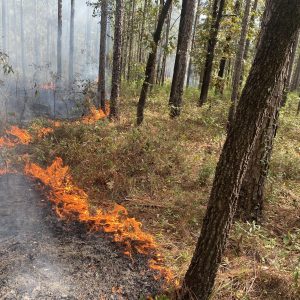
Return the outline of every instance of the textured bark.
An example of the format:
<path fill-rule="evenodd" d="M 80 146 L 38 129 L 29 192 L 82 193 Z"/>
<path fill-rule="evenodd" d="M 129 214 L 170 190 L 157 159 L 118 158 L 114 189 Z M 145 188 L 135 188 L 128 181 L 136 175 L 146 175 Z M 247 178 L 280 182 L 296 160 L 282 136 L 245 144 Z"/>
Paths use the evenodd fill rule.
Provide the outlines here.
<path fill-rule="evenodd" d="M 69 55 L 69 84 L 72 85 L 74 80 L 74 26 L 75 8 L 75 0 L 71 0 L 71 7 L 70 26 L 70 36 Z"/>
<path fill-rule="evenodd" d="M 195 43 L 195 40 L 198 23 L 199 23 L 200 13 L 201 0 L 198 0 L 195 17 L 193 29 L 192 41 L 191 48 L 191 52 L 193 51 Z M 186 86 L 188 88 L 190 84 L 190 81 L 192 73 L 192 58 L 190 54 L 188 61 L 187 79 Z"/>
<path fill-rule="evenodd" d="M 184 284 L 181 292 L 180 299 L 196 299 L 207 300 L 212 290 L 217 271 L 223 255 L 228 235 L 236 209 L 237 200 L 252 152 L 259 137 L 271 106 L 274 115 L 278 108 L 280 99 L 274 95 L 285 70 L 286 62 L 296 33 L 300 26 L 300 1 L 292 0 L 288 2 L 279 0 L 271 0 L 267 6 L 268 13 L 270 17 L 263 31 L 254 62 L 237 108 L 236 118 L 227 136 L 218 165 L 201 232 L 191 264 L 184 278 Z"/>
<path fill-rule="evenodd" d="M 115 14 L 114 37 L 113 56 L 112 79 L 112 84 L 110 104 L 110 119 L 117 119 L 119 116 L 119 109 L 118 109 L 120 93 L 121 77 L 121 69 L 122 37 L 122 33 L 123 33 L 122 29 L 124 10 L 124 0 L 117 0 L 116 3 Z"/>
<path fill-rule="evenodd" d="M 182 4 L 181 15 L 178 38 L 177 49 L 174 70 L 169 102 L 170 108 L 170 117 L 176 117 L 180 115 L 182 104 L 182 99 L 184 87 L 184 83 L 187 69 L 188 53 L 190 46 L 192 35 L 193 22 L 195 13 L 196 0 L 183 0 Z"/>
<path fill-rule="evenodd" d="M 262 129 L 253 148 L 253 153 L 249 161 L 247 169 L 241 188 L 238 200 L 237 212 L 236 216 L 242 220 L 252 222 L 254 221 L 258 223 L 262 220 L 263 215 L 265 184 L 269 169 L 269 165 L 272 153 L 274 139 L 276 135 L 278 125 L 279 111 L 283 103 L 283 96 L 288 80 L 288 74 L 289 66 L 291 63 L 291 59 L 289 59 L 282 74 L 282 76 L 279 80 L 277 87 L 273 94 L 274 101 L 277 103 L 277 107 L 269 106 L 265 120 L 262 126 Z"/>
<path fill-rule="evenodd" d="M 101 5 L 101 25 L 100 42 L 99 63 L 98 85 L 98 104 L 104 112 L 106 111 L 105 104 L 106 91 L 105 87 L 106 83 L 105 76 L 106 78 L 106 44 L 107 28 L 108 6 L 108 1 L 106 0 L 102 0 Z"/>
<path fill-rule="evenodd" d="M 153 85 L 153 80 L 157 55 L 158 44 L 161 38 L 162 30 L 170 8 L 172 4 L 172 0 L 167 0 L 161 10 L 158 20 L 156 29 L 153 35 L 153 39 L 151 52 L 149 54 L 145 72 L 145 79 L 143 83 L 139 100 L 137 107 L 137 125 L 142 124 L 144 117 L 144 110 L 149 91 L 151 83 Z"/>
<path fill-rule="evenodd" d="M 212 14 L 212 22 L 210 32 L 210 36 L 208 42 L 206 59 L 204 71 L 202 84 L 199 102 L 199 106 L 202 106 L 207 100 L 210 83 L 211 79 L 213 64 L 215 49 L 217 42 L 217 38 L 222 17 L 224 7 L 225 3 L 225 0 L 214 0 Z"/>
<path fill-rule="evenodd" d="M 161 72 L 160 79 L 160 84 L 163 86 L 165 82 L 166 68 L 167 59 L 168 55 L 168 51 L 166 51 L 167 48 L 169 44 L 170 32 L 171 22 L 172 10 L 172 6 L 171 4 L 168 15 L 166 23 L 166 31 L 164 48 L 165 48 L 163 55 Z"/>
<path fill-rule="evenodd" d="M 57 77 L 58 81 L 60 81 L 62 77 L 62 0 L 58 0 L 58 18 L 57 37 Z"/>
<path fill-rule="evenodd" d="M 232 82 L 232 92 L 231 96 L 232 106 L 232 111 L 230 115 L 230 118 L 229 123 L 230 123 L 234 120 L 234 116 L 235 116 L 238 99 L 240 88 L 240 81 L 242 73 L 243 67 L 243 59 L 245 50 L 245 46 L 248 30 L 250 12 L 251 4 L 251 0 L 246 0 L 245 10 L 242 22 L 242 26 L 238 48 L 235 61 L 233 77 Z"/>
<path fill-rule="evenodd" d="M 292 80 L 291 87 L 290 86 L 291 91 L 294 91 L 298 89 L 300 85 L 300 54 L 297 60 L 296 68 L 295 68 Z"/>

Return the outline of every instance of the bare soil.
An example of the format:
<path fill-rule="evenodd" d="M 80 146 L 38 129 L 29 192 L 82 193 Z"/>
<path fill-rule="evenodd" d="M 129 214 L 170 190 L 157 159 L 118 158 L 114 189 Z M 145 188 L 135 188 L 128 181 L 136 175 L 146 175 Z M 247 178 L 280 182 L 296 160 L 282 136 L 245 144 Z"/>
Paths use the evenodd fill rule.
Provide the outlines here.
<path fill-rule="evenodd" d="M 146 258 L 138 255 L 131 258 L 124 255 L 120 246 L 112 242 L 109 236 L 101 233 L 97 234 L 89 234 L 81 224 L 73 223 L 68 223 L 58 220 L 49 203 L 41 193 L 36 190 L 34 184 L 22 175 L 6 175 L 0 177 L 0 299 L 144 299 L 148 296 L 157 294 L 161 289 L 161 282 L 154 280 L 153 273 L 148 267 Z"/>

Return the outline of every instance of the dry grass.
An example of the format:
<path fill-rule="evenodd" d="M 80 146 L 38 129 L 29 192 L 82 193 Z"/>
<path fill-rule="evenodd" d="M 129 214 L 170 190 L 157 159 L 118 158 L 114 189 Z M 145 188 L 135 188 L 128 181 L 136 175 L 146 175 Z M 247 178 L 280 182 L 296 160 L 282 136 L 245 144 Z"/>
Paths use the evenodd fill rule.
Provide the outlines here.
<path fill-rule="evenodd" d="M 115 202 L 123 204 L 131 215 L 142 221 L 144 227 L 156 237 L 167 263 L 177 278 L 181 279 L 190 261 L 199 232 L 213 178 L 215 168 L 225 135 L 226 117 L 229 104 L 226 100 L 213 98 L 207 105 L 200 109 L 196 107 L 197 92 L 191 89 L 187 92 L 183 114 L 179 120 L 169 120 L 167 106 L 168 90 L 154 90 L 146 111 L 145 124 L 140 128 L 136 128 L 134 124 L 136 98 L 125 96 L 137 94 L 127 87 L 121 104 L 122 116 L 120 122 L 114 124 L 103 120 L 92 126 L 83 125 L 73 126 L 66 124 L 41 141 L 37 141 L 32 153 L 37 161 L 46 165 L 56 156 L 61 156 L 70 167 L 77 183 L 89 193 L 92 207 L 109 207 Z M 280 130 L 276 140 L 270 175 L 268 180 L 265 219 L 261 227 L 250 224 L 235 224 L 230 237 L 229 246 L 219 273 L 214 293 L 212 299 L 300 299 L 298 276 L 300 269 L 300 229 L 300 168 L 300 121 L 295 115 L 297 103 L 295 95 L 291 95 L 289 104 L 283 111 Z"/>

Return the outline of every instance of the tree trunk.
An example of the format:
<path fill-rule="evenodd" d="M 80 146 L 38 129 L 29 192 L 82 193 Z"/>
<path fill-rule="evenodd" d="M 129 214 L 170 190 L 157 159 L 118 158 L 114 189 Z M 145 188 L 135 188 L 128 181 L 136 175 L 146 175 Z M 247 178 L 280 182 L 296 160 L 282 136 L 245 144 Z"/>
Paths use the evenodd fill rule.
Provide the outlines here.
<path fill-rule="evenodd" d="M 217 42 L 217 38 L 222 17 L 224 7 L 225 3 L 225 0 L 214 0 L 213 6 L 212 17 L 212 21 L 209 38 L 207 46 L 207 52 L 205 65 L 201 90 L 199 102 L 199 106 L 202 106 L 207 100 L 208 94 L 211 78 L 215 49 Z"/>
<path fill-rule="evenodd" d="M 144 6 L 142 20 L 141 32 L 140 33 L 138 49 L 138 61 L 140 64 L 143 60 L 143 42 L 145 34 L 145 25 L 147 13 L 148 7 L 148 0 L 144 0 Z"/>
<path fill-rule="evenodd" d="M 119 103 L 121 78 L 121 70 L 122 38 L 122 29 L 124 10 L 124 0 L 117 0 L 116 3 L 115 14 L 114 37 L 113 56 L 112 79 L 111 99 L 110 102 L 110 119 L 117 119 L 119 116 L 119 112 L 118 107 Z"/>
<path fill-rule="evenodd" d="M 132 1 L 131 14 L 131 22 L 129 34 L 129 48 L 128 52 L 129 56 L 128 61 L 127 81 L 129 81 L 131 78 L 131 70 L 133 54 L 133 50 L 134 32 L 134 20 L 136 1 L 134 0 Z"/>
<path fill-rule="evenodd" d="M 85 37 L 86 55 L 86 60 L 85 65 L 86 63 L 86 69 L 88 73 L 90 72 L 91 62 L 91 39 L 91 26 L 91 11 L 90 11 L 88 6 L 87 5 L 86 12 L 86 22 Z"/>
<path fill-rule="evenodd" d="M 200 12 L 201 0 L 198 0 L 198 2 L 196 8 L 196 13 L 194 22 L 192 40 L 191 51 L 191 55 L 189 56 L 188 63 L 187 80 L 186 85 L 187 89 L 190 85 L 190 80 L 192 73 L 192 57 L 191 57 L 193 49 L 194 49 L 195 40 L 197 28 L 199 21 L 200 16 Z"/>
<path fill-rule="evenodd" d="M 224 91 L 225 83 L 224 85 L 224 80 L 226 64 L 227 60 L 230 55 L 231 49 L 230 42 L 232 41 L 232 37 L 231 32 L 226 36 L 226 41 L 225 45 L 223 49 L 223 56 L 221 59 L 219 64 L 218 79 L 216 86 L 216 91 L 217 91 L 222 95 Z M 234 9 L 234 13 L 231 19 L 232 24 L 234 24 L 237 22 L 237 18 L 240 14 L 241 6 L 241 0 L 236 0 L 238 1 L 235 1 Z"/>
<path fill-rule="evenodd" d="M 147 64 L 145 72 L 145 79 L 142 87 L 140 96 L 137 108 L 137 125 L 142 124 L 144 117 L 144 109 L 148 95 L 150 86 L 153 82 L 152 81 L 154 76 L 155 68 L 157 53 L 158 44 L 161 38 L 162 30 L 170 8 L 172 4 L 172 0 L 167 0 L 161 10 L 158 20 L 156 29 L 154 33 L 153 38 L 152 48 L 148 58 Z"/>
<path fill-rule="evenodd" d="M 166 34 L 165 38 L 164 51 L 163 55 L 161 72 L 160 79 L 160 84 L 163 86 L 165 82 L 166 68 L 166 66 L 168 54 L 167 48 L 169 44 L 170 32 L 171 22 L 172 10 L 172 6 L 171 4 L 168 15 L 166 23 L 167 23 L 166 28 Z"/>
<path fill-rule="evenodd" d="M 291 87 L 291 91 L 294 91 L 298 89 L 300 85 L 300 53 L 299 56 L 297 60 L 296 68 L 295 68 L 292 80 Z"/>
<path fill-rule="evenodd" d="M 70 25 L 70 38 L 69 57 L 69 83 L 70 87 L 73 83 L 74 79 L 74 26 L 75 8 L 75 0 L 71 0 L 71 6 Z"/>
<path fill-rule="evenodd" d="M 272 153 L 274 139 L 278 128 L 279 110 L 283 104 L 283 94 L 288 81 L 288 66 L 291 62 L 291 59 L 286 65 L 283 75 L 276 89 L 273 94 L 274 99 L 279 103 L 277 110 L 274 111 L 273 107 L 269 106 L 264 124 L 253 149 L 253 154 L 250 158 L 245 176 L 243 181 L 238 199 L 237 211 L 236 216 L 244 221 L 254 222 L 259 223 L 262 219 L 263 215 L 265 184 L 269 169 L 269 165 Z"/>
<path fill-rule="evenodd" d="M 242 26 L 239 43 L 235 61 L 233 77 L 232 82 L 232 92 L 231 97 L 232 105 L 229 122 L 230 124 L 233 122 L 236 110 L 239 95 L 240 87 L 240 81 L 242 73 L 243 65 L 243 61 L 245 49 L 245 45 L 247 36 L 249 21 L 250 12 L 251 4 L 251 0 L 246 0 L 245 10 L 242 22 Z"/>
<path fill-rule="evenodd" d="M 58 15 L 57 40 L 57 78 L 59 82 L 62 78 L 62 0 L 58 0 Z"/>
<path fill-rule="evenodd" d="M 38 66 L 40 61 L 39 58 L 40 58 L 39 49 L 38 32 L 38 2 L 39 1 L 35 0 L 35 32 L 34 40 L 35 56 L 35 62 L 36 66 Z"/>
<path fill-rule="evenodd" d="M 268 112 L 272 110 L 274 116 L 280 104 L 280 99 L 275 96 L 278 84 L 282 79 L 285 72 L 285 66 L 295 35 L 300 27 L 300 2 L 296 0 L 287 1 L 269 0 L 267 6 L 269 18 L 263 31 L 254 62 L 237 108 L 236 118 L 227 136 L 218 165 L 201 232 L 191 264 L 185 276 L 180 299 L 196 299 L 207 300 L 211 293 L 218 268 L 221 261 L 230 229 L 236 209 L 237 201 L 250 158 L 253 154 L 254 147 L 268 118 Z"/>
<path fill-rule="evenodd" d="M 196 0 L 183 0 L 182 4 L 181 15 L 178 38 L 177 49 L 172 83 L 170 97 L 169 101 L 170 109 L 170 116 L 173 118 L 179 116 L 181 112 L 182 100 L 185 79 L 187 67 L 188 53 L 189 48 L 191 41 L 193 24 L 194 16 L 195 12 Z"/>
<path fill-rule="evenodd" d="M 25 49 L 25 41 L 24 24 L 24 19 L 23 4 L 23 0 L 21 0 L 20 5 L 20 16 L 21 34 L 21 58 L 22 70 L 23 82 L 25 85 L 26 75 L 25 77 L 26 71 L 26 66 Z"/>
<path fill-rule="evenodd" d="M 257 9 L 258 4 L 258 0 L 254 0 L 253 6 L 252 9 L 251 16 L 249 24 L 249 28 L 252 29 L 254 27 L 255 21 L 255 16 Z M 244 60 L 247 61 L 248 59 L 250 46 L 250 42 L 251 42 L 250 38 L 247 38 L 245 47 L 244 56 Z"/>
<path fill-rule="evenodd" d="M 108 6 L 108 1 L 106 0 L 102 0 L 101 5 L 101 26 L 100 47 L 99 64 L 98 85 L 98 94 L 99 98 L 98 102 L 103 112 L 106 112 L 105 104 L 106 92 L 105 84 L 106 82 L 106 44 L 107 28 Z"/>
<path fill-rule="evenodd" d="M 7 3 L 6 1 L 8 0 L 2 0 L 2 43 L 3 51 L 6 52 L 7 50 Z"/>

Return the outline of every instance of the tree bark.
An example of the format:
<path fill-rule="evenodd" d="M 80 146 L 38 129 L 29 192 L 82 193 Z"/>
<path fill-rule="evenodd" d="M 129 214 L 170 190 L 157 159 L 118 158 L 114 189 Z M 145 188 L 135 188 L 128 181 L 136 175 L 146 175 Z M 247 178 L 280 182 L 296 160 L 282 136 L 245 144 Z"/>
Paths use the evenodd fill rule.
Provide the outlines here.
<path fill-rule="evenodd" d="M 98 85 L 98 95 L 99 99 L 98 102 L 103 112 L 106 112 L 105 104 L 106 90 L 105 86 L 106 82 L 106 44 L 107 28 L 108 6 L 108 1 L 106 0 L 102 0 L 101 5 L 101 24 L 100 45 L 99 64 Z"/>
<path fill-rule="evenodd" d="M 214 0 L 213 6 L 212 17 L 212 22 L 210 31 L 210 35 L 207 46 L 207 52 L 205 65 L 202 84 L 199 102 L 199 106 L 202 106 L 207 100 L 208 94 L 211 78 L 215 49 L 217 42 L 217 38 L 222 17 L 224 7 L 225 3 L 225 0 Z"/>
<path fill-rule="evenodd" d="M 184 85 L 187 68 L 188 53 L 190 46 L 192 35 L 192 31 L 195 12 L 196 0 L 183 0 L 182 4 L 181 15 L 178 38 L 177 49 L 172 83 L 170 97 L 169 101 L 170 109 L 170 116 L 173 118 L 179 116 L 181 112 L 183 91 L 184 89 Z"/>
<path fill-rule="evenodd" d="M 154 83 L 152 81 L 154 76 L 155 68 L 157 53 L 158 44 L 161 38 L 162 30 L 170 8 L 172 4 L 172 0 L 167 0 L 161 10 L 158 20 L 156 29 L 153 35 L 153 39 L 151 52 L 149 54 L 145 72 L 145 79 L 143 83 L 139 100 L 137 107 L 137 125 L 141 125 L 143 121 L 144 117 L 144 110 L 149 91 L 150 85 Z"/>
<path fill-rule="evenodd" d="M 255 59 L 240 100 L 238 104 L 235 121 L 229 131 L 219 161 L 201 232 L 191 264 L 184 278 L 184 283 L 179 299 L 196 299 L 207 300 L 212 290 L 217 271 L 224 251 L 228 235 L 236 209 L 238 197 L 251 155 L 266 121 L 271 106 L 274 116 L 280 104 L 280 99 L 275 96 L 278 84 L 282 79 L 285 72 L 285 66 L 295 35 L 300 27 L 300 2 L 296 0 L 287 1 L 270 0 L 267 6 L 269 17 L 261 36 L 261 42 L 259 43 Z"/>
<path fill-rule="evenodd" d="M 233 122 L 236 111 L 236 110 L 238 99 L 240 88 L 240 81 L 242 73 L 243 67 L 243 61 L 245 49 L 245 45 L 247 36 L 249 21 L 250 12 L 251 4 L 251 0 L 246 0 L 245 10 L 242 22 L 242 26 L 239 43 L 235 61 L 233 77 L 232 82 L 232 93 L 231 95 L 232 107 L 230 115 L 229 123 L 231 124 Z"/>
<path fill-rule="evenodd" d="M 128 53 L 129 51 L 128 63 L 127 80 L 128 81 L 130 81 L 131 77 L 131 70 L 133 54 L 133 49 L 134 31 L 134 22 L 135 8 L 136 4 L 135 0 L 132 1 L 131 12 L 130 24 L 129 39 L 129 48 Z"/>
<path fill-rule="evenodd" d="M 110 104 L 110 119 L 118 119 L 119 115 L 119 109 L 118 109 L 120 93 L 121 77 L 121 69 L 122 37 L 122 33 L 123 33 L 122 29 L 124 10 L 124 0 L 117 0 L 116 3 L 115 14 L 114 37 L 113 56 L 112 79 L 112 84 Z"/>
<path fill-rule="evenodd" d="M 171 22 L 172 10 L 172 6 L 171 4 L 168 15 L 166 23 L 166 34 L 165 38 L 164 51 L 163 55 L 161 72 L 160 79 L 160 84 L 163 86 L 165 82 L 166 70 L 166 66 L 168 54 L 167 48 L 169 44 L 170 32 Z"/>
<path fill-rule="evenodd" d="M 62 78 L 62 0 L 58 0 L 58 15 L 57 40 L 57 78 L 59 82 Z"/>
<path fill-rule="evenodd" d="M 194 22 L 192 39 L 191 52 L 192 54 L 192 52 L 194 48 L 195 41 L 197 28 L 199 21 L 200 16 L 200 12 L 201 0 L 198 0 L 197 6 L 196 9 L 196 13 Z M 188 65 L 187 78 L 186 87 L 188 88 L 190 85 L 190 81 L 192 73 L 192 59 L 191 55 L 190 55 L 188 59 Z"/>
<path fill-rule="evenodd" d="M 299 56 L 297 60 L 296 68 L 295 68 L 292 80 L 291 87 L 291 91 L 294 91 L 298 89 L 300 85 L 300 53 Z"/>
<path fill-rule="evenodd" d="M 71 6 L 70 25 L 70 39 L 69 58 L 69 83 L 70 87 L 73 83 L 74 79 L 74 26 L 75 8 L 75 0 L 71 0 Z"/>

